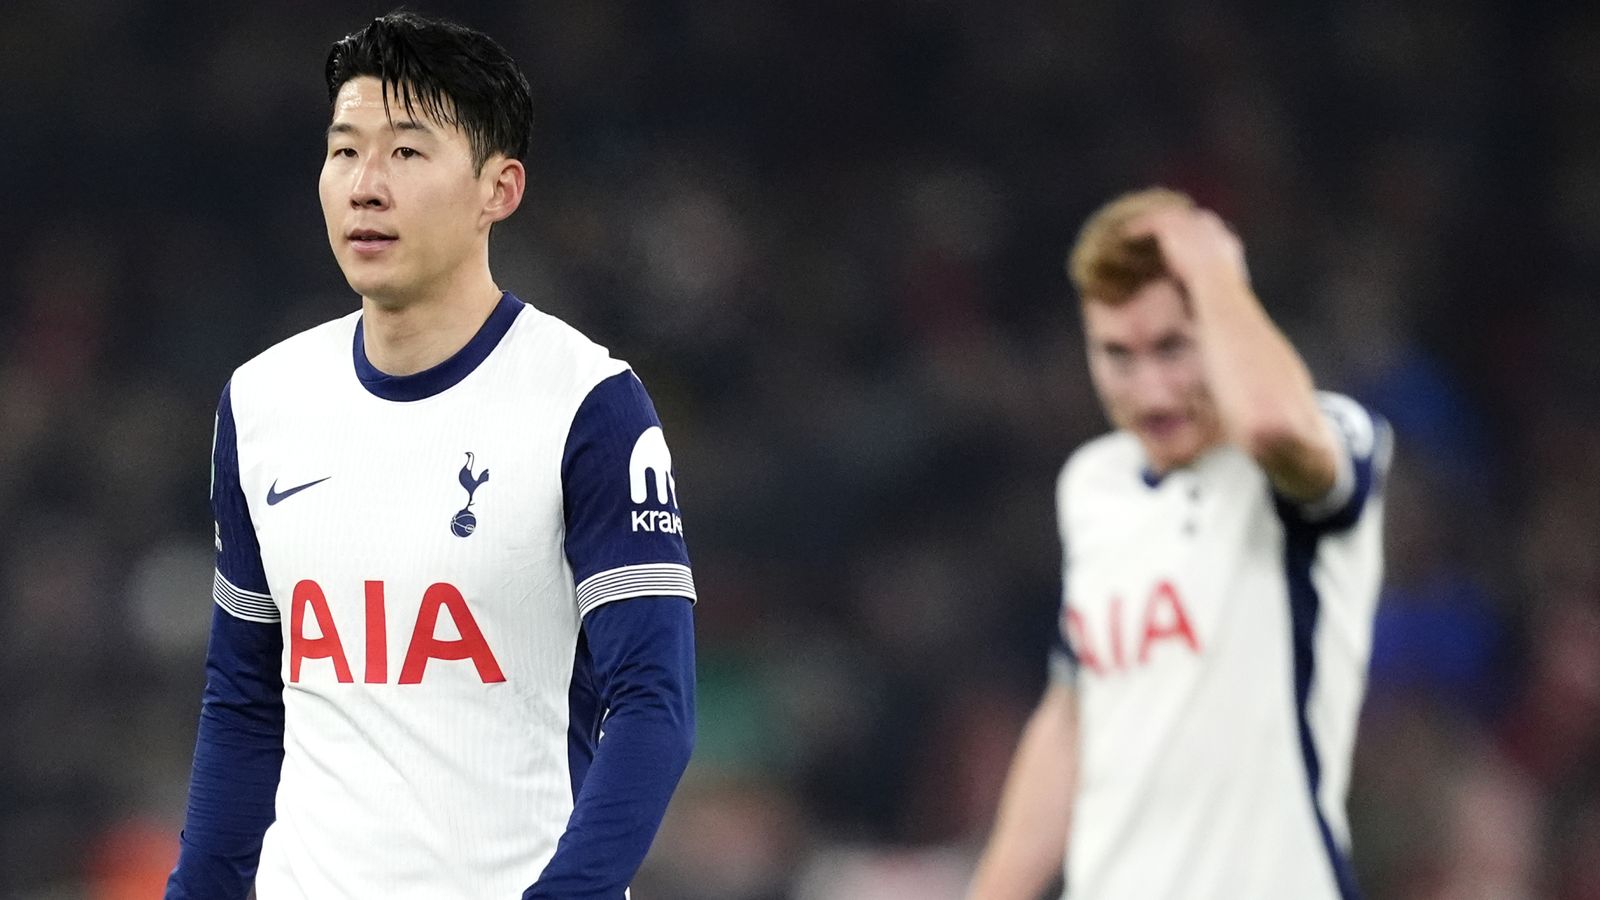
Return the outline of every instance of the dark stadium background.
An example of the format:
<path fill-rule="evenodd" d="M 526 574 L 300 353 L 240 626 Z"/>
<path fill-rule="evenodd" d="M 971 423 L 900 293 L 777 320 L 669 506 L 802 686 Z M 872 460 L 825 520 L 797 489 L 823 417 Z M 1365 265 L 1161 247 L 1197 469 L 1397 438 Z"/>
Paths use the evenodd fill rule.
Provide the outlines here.
<path fill-rule="evenodd" d="M 1400 451 L 1390 497 L 1390 558 L 1351 798 L 1358 869 L 1375 900 L 1600 899 L 1600 179 L 1600 12 L 1593 4 L 968 0 L 637 0 L 633 2 L 415 3 L 492 32 L 522 61 L 536 88 L 540 115 L 528 202 L 493 239 L 500 283 L 619 350 L 651 386 L 672 441 L 701 598 L 699 751 L 637 886 L 639 900 L 934 900 L 956 897 L 987 827 L 1016 732 L 1041 686 L 1058 585 L 1050 484 L 1073 444 L 1101 430 L 1060 259 L 1082 217 L 1111 194 L 1155 181 L 1187 189 L 1223 212 L 1243 234 L 1259 291 L 1321 380 L 1378 408 L 1397 425 Z M 207 465 L 212 409 L 231 368 L 295 330 L 355 308 L 326 245 L 314 190 L 327 111 L 321 72 L 327 44 L 388 6 L 294 0 L 254 3 L 10 0 L 0 23 L 0 897 L 151 897 L 174 856 L 211 611 Z"/>

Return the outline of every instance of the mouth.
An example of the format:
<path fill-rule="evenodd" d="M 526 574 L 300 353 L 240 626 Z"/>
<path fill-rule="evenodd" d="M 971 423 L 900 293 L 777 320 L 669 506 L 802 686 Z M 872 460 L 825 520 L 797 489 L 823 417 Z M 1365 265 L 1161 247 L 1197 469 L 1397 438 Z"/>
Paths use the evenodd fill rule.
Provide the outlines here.
<path fill-rule="evenodd" d="M 391 246 L 398 240 L 397 236 L 374 229 L 356 229 L 347 233 L 346 237 L 352 247 L 358 254 L 371 255 L 381 252 Z"/>
<path fill-rule="evenodd" d="M 1151 438 L 1158 440 L 1166 440 L 1177 434 L 1184 426 L 1188 420 L 1186 416 L 1175 413 L 1157 413 L 1141 416 L 1138 421 L 1140 431 Z"/>

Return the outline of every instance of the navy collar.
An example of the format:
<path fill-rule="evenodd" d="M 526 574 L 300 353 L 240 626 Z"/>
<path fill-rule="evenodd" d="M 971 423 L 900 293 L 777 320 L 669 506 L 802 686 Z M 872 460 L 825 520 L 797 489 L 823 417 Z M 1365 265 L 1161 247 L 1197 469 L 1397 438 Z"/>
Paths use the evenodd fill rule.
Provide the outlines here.
<path fill-rule="evenodd" d="M 385 400 L 407 402 L 428 398 L 453 387 L 478 367 L 494 349 L 507 332 L 525 304 L 509 292 L 503 292 L 501 298 L 476 334 L 457 352 L 442 362 L 426 370 L 409 375 L 400 376 L 387 374 L 374 367 L 365 353 L 362 318 L 358 318 L 353 341 L 353 357 L 355 372 L 362 386 L 373 395 Z"/>

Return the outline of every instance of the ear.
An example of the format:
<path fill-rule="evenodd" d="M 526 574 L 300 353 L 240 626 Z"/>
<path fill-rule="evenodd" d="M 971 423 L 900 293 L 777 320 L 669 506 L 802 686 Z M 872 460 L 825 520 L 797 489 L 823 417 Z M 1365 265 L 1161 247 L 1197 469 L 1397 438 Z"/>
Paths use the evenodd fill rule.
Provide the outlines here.
<path fill-rule="evenodd" d="M 483 224 L 488 225 L 501 221 L 516 211 L 522 201 L 526 185 L 526 173 L 523 165 L 520 161 L 496 155 L 485 162 L 482 179 L 489 192 L 482 212 Z"/>

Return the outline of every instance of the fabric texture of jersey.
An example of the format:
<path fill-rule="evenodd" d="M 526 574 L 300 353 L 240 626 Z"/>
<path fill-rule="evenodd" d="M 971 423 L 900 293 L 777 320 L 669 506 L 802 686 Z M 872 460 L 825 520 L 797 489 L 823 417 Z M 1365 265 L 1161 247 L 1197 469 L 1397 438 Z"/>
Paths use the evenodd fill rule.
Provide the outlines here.
<path fill-rule="evenodd" d="M 1137 438 L 1122 431 L 1091 441 L 1070 458 L 1057 484 L 1058 519 L 1064 554 L 1063 641 L 1052 658 L 1052 678 L 1073 682 L 1079 697 L 1078 789 L 1066 862 L 1067 897 L 1103 900 L 1186 898 L 1350 900 L 1358 895 L 1349 864 L 1345 800 L 1381 575 L 1382 487 L 1391 446 L 1387 426 L 1349 398 L 1323 392 L 1318 402 L 1343 447 L 1337 483 L 1324 500 L 1298 505 L 1276 495 L 1264 471 L 1240 450 L 1226 445 L 1159 479 L 1148 474 Z"/>
<path fill-rule="evenodd" d="M 328 323 L 279 344 L 237 370 L 225 399 L 235 444 L 224 449 L 220 414 L 217 457 L 236 466 L 239 509 L 219 508 L 216 604 L 231 620 L 274 627 L 280 638 L 284 738 L 275 820 L 265 834 L 255 883 L 258 895 L 274 899 L 520 897 L 552 859 L 601 736 L 599 693 L 585 674 L 584 616 L 621 599 L 695 598 L 667 445 L 647 394 L 627 366 L 564 324 L 506 294 L 478 336 L 451 360 L 417 376 L 390 379 L 365 361 L 359 313 Z M 611 630 L 661 615 L 617 618 Z"/>

